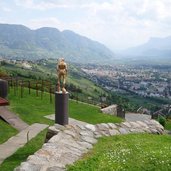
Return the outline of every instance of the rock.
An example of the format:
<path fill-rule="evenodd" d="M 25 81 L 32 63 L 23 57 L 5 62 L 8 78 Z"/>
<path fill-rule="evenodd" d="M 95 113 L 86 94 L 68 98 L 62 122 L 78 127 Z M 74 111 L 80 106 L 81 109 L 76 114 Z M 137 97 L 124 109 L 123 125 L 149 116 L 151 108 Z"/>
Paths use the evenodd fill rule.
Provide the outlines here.
<path fill-rule="evenodd" d="M 110 136 L 110 134 L 109 130 L 103 130 L 105 131 L 100 131 L 101 135 L 106 136 Z"/>
<path fill-rule="evenodd" d="M 91 131 L 96 131 L 96 127 L 95 126 L 91 124 L 88 124 L 84 127 L 87 129 Z"/>
<path fill-rule="evenodd" d="M 101 133 L 96 131 L 95 133 L 94 131 L 94 136 L 95 138 L 99 138 L 103 136 L 102 135 Z"/>
<path fill-rule="evenodd" d="M 83 146 L 82 146 L 75 141 L 76 140 L 68 139 L 70 140 L 61 141 L 61 143 L 68 146 L 73 147 L 83 152 L 86 152 L 87 150 L 87 148 Z"/>
<path fill-rule="evenodd" d="M 91 144 L 94 144 L 98 141 L 96 139 L 88 136 L 81 136 L 81 138 L 82 140 Z"/>
<path fill-rule="evenodd" d="M 68 139 L 66 138 L 72 138 L 72 136 L 64 133 L 65 132 L 59 132 L 58 134 L 52 137 L 52 138 L 48 141 L 52 143 L 57 142 L 57 143 L 64 138 Z"/>
<path fill-rule="evenodd" d="M 109 128 L 112 129 L 116 129 L 118 127 L 113 123 L 108 123 Z"/>
<path fill-rule="evenodd" d="M 67 128 L 65 126 L 58 124 L 53 125 L 55 126 L 55 128 L 61 131 L 65 130 Z"/>
<path fill-rule="evenodd" d="M 50 126 L 48 129 L 46 136 L 45 143 L 49 141 L 48 140 L 52 138 L 53 136 L 58 134 L 61 130 L 56 128 L 55 126 Z"/>
<path fill-rule="evenodd" d="M 154 134 L 160 134 L 156 129 L 152 128 L 150 128 L 151 133 Z"/>
<path fill-rule="evenodd" d="M 85 126 L 81 125 L 76 125 L 80 128 L 78 129 L 85 130 L 86 130 Z"/>
<path fill-rule="evenodd" d="M 151 119 L 150 122 L 155 125 L 161 125 L 158 121 Z"/>
<path fill-rule="evenodd" d="M 78 144 L 88 149 L 89 149 L 93 148 L 92 144 L 91 144 L 87 142 L 80 141 L 76 141 Z"/>
<path fill-rule="evenodd" d="M 119 131 L 114 129 L 110 129 L 109 132 L 111 136 L 120 134 L 120 132 Z"/>
<path fill-rule="evenodd" d="M 120 126 L 124 127 L 131 128 L 131 124 L 128 122 L 124 122 L 120 124 L 122 125 Z"/>
<path fill-rule="evenodd" d="M 94 136 L 93 132 L 89 131 L 82 131 L 81 130 L 80 135 L 85 136 L 93 137 Z"/>
<path fill-rule="evenodd" d="M 123 128 L 119 128 L 119 132 L 122 134 L 128 134 L 129 132 L 129 131 Z"/>
<path fill-rule="evenodd" d="M 57 166 L 52 166 L 54 167 L 50 167 L 45 170 L 48 171 L 65 171 L 65 169 L 63 168 L 61 168 Z"/>
<path fill-rule="evenodd" d="M 73 137 L 74 138 L 78 136 L 77 133 L 73 132 L 75 131 L 69 130 L 64 130 L 64 133 Z"/>
<path fill-rule="evenodd" d="M 20 164 L 22 165 L 21 166 L 14 169 L 14 171 L 40 171 L 42 166 L 43 165 L 37 164 L 31 164 L 28 162 L 24 162 Z"/>
<path fill-rule="evenodd" d="M 103 124 L 98 124 L 96 125 L 99 130 L 99 131 L 108 130 L 109 128 L 110 127 L 106 124 L 102 123 Z"/>
<path fill-rule="evenodd" d="M 141 127 L 138 123 L 134 122 L 130 122 L 132 128 L 137 128 Z"/>
<path fill-rule="evenodd" d="M 137 121 L 135 122 L 139 124 L 139 125 L 143 127 L 148 128 L 147 124 L 141 121 Z"/>

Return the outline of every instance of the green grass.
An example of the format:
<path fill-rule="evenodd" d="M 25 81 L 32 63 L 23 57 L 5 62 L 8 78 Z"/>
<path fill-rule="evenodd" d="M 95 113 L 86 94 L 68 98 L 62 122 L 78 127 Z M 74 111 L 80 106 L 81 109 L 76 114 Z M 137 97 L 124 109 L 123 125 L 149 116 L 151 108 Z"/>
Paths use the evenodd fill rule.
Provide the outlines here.
<path fill-rule="evenodd" d="M 40 133 L 34 138 L 30 141 L 23 147 L 18 150 L 11 156 L 6 159 L 0 166 L 0 170 L 3 171 L 13 171 L 15 167 L 17 167 L 22 162 L 26 160 L 28 156 L 34 154 L 34 152 L 41 148 L 44 142 L 44 138 L 46 135 L 46 131 L 48 130 L 45 130 Z"/>
<path fill-rule="evenodd" d="M 0 144 L 1 144 L 8 140 L 10 137 L 15 135 L 15 133 L 16 135 L 18 131 L 12 127 L 7 123 L 0 119 Z"/>
<path fill-rule="evenodd" d="M 68 169 L 70 171 L 115 171 L 113 170 L 122 171 L 169 171 L 171 167 L 171 152 L 170 154 L 171 148 L 171 136 L 167 135 L 162 135 L 138 134 L 131 134 L 127 135 L 119 135 L 117 136 L 100 138 L 99 142 L 95 145 L 92 151 L 87 154 L 79 161 L 74 164 L 76 165 L 69 166 Z"/>
<path fill-rule="evenodd" d="M 49 94 L 45 93 L 43 94 L 43 98 L 41 101 L 40 91 L 38 97 L 36 96 L 36 92 L 33 90 L 31 90 L 31 95 L 28 94 L 28 90 L 26 89 L 24 89 L 23 98 L 21 98 L 19 92 L 21 91 L 19 90 L 18 89 L 18 93 L 15 97 L 13 90 L 11 88 L 9 96 L 10 104 L 10 109 L 19 115 L 21 119 L 28 123 L 29 124 L 38 123 L 42 123 L 51 125 L 55 122 L 49 120 L 49 119 L 44 118 L 45 115 L 52 114 L 54 113 L 54 103 L 50 103 L 49 96 Z"/>
<path fill-rule="evenodd" d="M 165 129 L 170 130 L 171 130 L 171 119 L 170 119 L 166 120 L 166 122 Z"/>
<path fill-rule="evenodd" d="M 69 111 L 70 115 L 70 117 L 83 121 L 93 124 L 102 123 L 109 123 L 107 122 L 119 123 L 123 121 L 121 118 L 113 116 L 106 114 L 101 113 L 99 108 L 94 106 L 89 105 L 81 103 L 78 103 L 74 101 L 70 101 Z"/>
<path fill-rule="evenodd" d="M 54 124 L 54 121 L 50 121 L 49 119 L 44 118 L 45 115 L 54 114 L 55 112 L 54 100 L 54 96 L 53 95 L 53 99 L 51 104 L 49 100 L 49 95 L 48 93 L 44 93 L 42 101 L 40 95 L 38 96 L 40 97 L 36 97 L 36 94 L 34 90 L 31 90 L 31 95 L 28 94 L 28 90 L 26 88 L 24 91 L 24 96 L 22 99 L 19 94 L 15 96 L 13 90 L 10 91 L 9 99 L 10 101 L 10 106 L 11 110 L 18 114 L 23 120 L 29 124 L 32 124 L 37 122 L 39 123 L 43 123 L 51 125 Z M 93 124 L 105 122 L 114 122 L 114 123 L 123 121 L 122 120 L 121 118 L 120 118 L 109 115 L 103 114 L 101 113 L 99 108 L 95 106 L 91 106 L 91 105 L 78 102 L 71 100 L 69 102 L 69 117 L 70 117 Z"/>
<path fill-rule="evenodd" d="M 55 124 L 53 123 L 55 122 L 45 118 L 43 117 L 46 115 L 55 113 L 54 112 L 54 96 L 51 104 L 49 100 L 49 95 L 48 93 L 44 93 L 42 101 L 40 95 L 36 98 L 36 92 L 33 90 L 31 90 L 31 95 L 29 95 L 27 89 L 24 90 L 24 94 L 22 99 L 19 93 L 15 96 L 12 88 L 10 91 L 9 97 L 10 103 L 10 109 L 20 116 L 21 120 L 22 119 L 29 124 L 38 123 L 43 123 L 51 125 Z M 100 113 L 100 109 L 98 107 L 70 100 L 69 103 L 69 111 L 70 117 L 83 121 L 94 124 L 104 122 L 121 122 L 122 120 L 123 119 L 104 114 Z M 0 170 L 6 171 L 10 171 L 12 170 L 29 156 L 39 149 L 42 145 L 44 141 L 45 137 L 46 131 L 44 131 L 32 140 L 22 148 L 20 149 L 14 154 L 5 160 L 0 167 Z M 2 124 L 2 132 L 5 132 L 5 128 Z M 9 137 L 13 135 L 11 130 L 11 134 L 9 134 Z"/>

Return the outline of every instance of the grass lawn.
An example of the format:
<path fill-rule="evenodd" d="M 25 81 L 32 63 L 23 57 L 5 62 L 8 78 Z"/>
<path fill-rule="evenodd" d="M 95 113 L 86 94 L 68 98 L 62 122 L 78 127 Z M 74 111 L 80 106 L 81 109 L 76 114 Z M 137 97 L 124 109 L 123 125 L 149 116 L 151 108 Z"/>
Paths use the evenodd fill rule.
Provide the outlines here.
<path fill-rule="evenodd" d="M 11 110 L 18 114 L 23 120 L 29 124 L 32 124 L 36 122 L 41 123 L 49 124 L 50 125 L 54 124 L 54 122 L 49 120 L 49 119 L 44 118 L 45 115 L 47 115 L 55 113 L 54 100 L 54 96 L 52 96 L 52 103 L 50 103 L 49 93 L 44 93 L 43 98 L 41 101 L 40 92 L 38 97 L 36 96 L 36 92 L 33 90 L 31 90 L 31 95 L 28 94 L 28 90 L 26 88 L 24 91 L 24 96 L 22 99 L 19 94 L 16 97 L 12 89 L 10 92 L 9 98 L 10 102 L 10 106 Z M 92 106 L 87 104 L 81 103 L 71 100 L 69 102 L 69 117 L 70 117 L 93 124 L 105 122 L 112 122 L 117 123 L 123 121 L 121 118 L 116 117 L 109 115 L 103 114 L 101 113 L 99 108 L 95 106 Z"/>
<path fill-rule="evenodd" d="M 39 149 L 40 149 L 44 142 L 44 138 L 46 135 L 46 130 L 45 130 L 40 133 L 34 138 L 30 141 L 23 147 L 21 148 L 17 151 L 11 156 L 6 159 L 0 166 L 0 170 L 3 171 L 13 171 L 15 167 L 17 167 L 22 162 L 26 160 L 28 156 L 32 154 Z"/>
<path fill-rule="evenodd" d="M 101 113 L 99 108 L 95 106 L 90 105 L 81 103 L 74 101 L 70 100 L 69 107 L 69 111 L 70 117 L 83 121 L 93 124 L 102 123 L 107 123 L 111 122 L 115 123 L 119 123 L 123 121 L 123 119 L 106 114 Z"/>
<path fill-rule="evenodd" d="M 49 94 L 45 93 L 43 95 L 43 99 L 41 99 L 41 95 L 39 91 L 39 95 L 37 98 L 35 90 L 31 90 L 31 94 L 29 96 L 28 91 L 28 89 L 24 89 L 23 98 L 20 97 L 20 89 L 18 90 L 17 95 L 14 95 L 14 93 L 13 89 L 11 89 L 9 94 L 10 108 L 13 111 L 20 116 L 20 118 L 29 124 L 38 123 L 42 123 L 52 125 L 54 122 L 48 119 L 44 118 L 45 115 L 52 114 L 54 113 L 54 103 L 50 103 L 50 98 Z"/>
<path fill-rule="evenodd" d="M 18 131 L 14 128 L 9 125 L 9 124 L 5 122 L 0 119 L 0 144 L 1 144 L 8 140 L 10 137 L 15 135 L 15 133 L 16 135 Z"/>
<path fill-rule="evenodd" d="M 43 123 L 51 125 L 55 124 L 53 123 L 55 122 L 45 118 L 43 117 L 46 115 L 55 113 L 54 112 L 54 97 L 51 99 L 53 99 L 51 104 L 49 100 L 49 95 L 48 93 L 44 93 L 42 101 L 40 95 L 36 98 L 36 92 L 33 90 L 31 90 L 31 95 L 28 94 L 28 90 L 24 89 L 24 97 L 22 98 L 21 99 L 20 94 L 14 95 L 14 92 L 12 88 L 10 91 L 9 97 L 10 103 L 10 109 L 20 116 L 23 120 L 29 124 L 38 123 Z M 93 106 L 70 100 L 69 103 L 69 111 L 70 117 L 83 121 L 94 124 L 104 122 L 120 122 L 123 120 L 122 119 L 108 115 L 107 115 L 100 113 L 100 111 L 98 107 Z M 12 170 L 29 156 L 39 149 L 42 145 L 44 141 L 46 133 L 46 129 L 22 148 L 20 149 L 14 154 L 8 158 L 1 164 L 0 169 L 0 170 L 5 171 L 12 171 Z M 2 121 L 0 121 L 0 131 L 1 129 L 0 136 L 0 141 L 1 143 L 5 141 L 12 136 L 18 132 Z"/>
<path fill-rule="evenodd" d="M 171 152 L 170 154 L 171 148 L 171 136 L 167 135 L 161 135 L 139 134 L 131 134 L 127 135 L 119 135 L 117 136 L 100 138 L 99 142 L 94 146 L 94 148 L 79 161 L 75 163 L 75 165 L 67 167 L 69 171 L 115 171 L 113 170 L 122 171 L 169 171 L 171 168 Z"/>

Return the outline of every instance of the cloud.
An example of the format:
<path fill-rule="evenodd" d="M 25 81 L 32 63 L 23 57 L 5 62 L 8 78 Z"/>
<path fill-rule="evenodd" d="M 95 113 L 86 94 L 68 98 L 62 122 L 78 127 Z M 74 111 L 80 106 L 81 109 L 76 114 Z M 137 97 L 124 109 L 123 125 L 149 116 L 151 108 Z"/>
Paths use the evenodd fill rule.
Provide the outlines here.
<path fill-rule="evenodd" d="M 164 36 L 171 35 L 171 0 L 85 0 L 28 0 L 15 0 L 16 5 L 30 11 L 32 10 L 37 12 L 42 11 L 46 11 L 47 15 L 43 14 L 42 19 L 41 16 L 42 15 L 36 16 L 32 19 L 28 20 L 27 25 L 33 28 L 36 28 L 44 26 L 49 26 L 59 28 L 60 30 L 69 29 L 93 39 L 104 43 L 111 48 L 123 48 L 140 44 L 146 41 L 151 37 Z"/>
<path fill-rule="evenodd" d="M 69 8 L 73 7 L 72 3 L 68 3 L 68 2 L 64 0 L 64 1 L 59 0 L 55 1 L 51 0 L 47 1 L 43 0 L 36 1 L 32 0 L 24 0 L 26 1 L 20 0 L 15 0 L 16 5 L 19 6 L 30 9 L 39 10 L 46 10 L 58 8 Z"/>
<path fill-rule="evenodd" d="M 9 12 L 7 13 L 12 12 L 12 9 L 6 7 L 2 7 L 2 10 L 5 12 Z"/>
<path fill-rule="evenodd" d="M 57 18 L 51 17 L 50 18 L 36 19 L 32 19 L 28 22 L 27 26 L 28 26 L 33 29 L 36 29 L 42 27 L 53 27 L 58 28 L 62 26 L 62 24 Z"/>

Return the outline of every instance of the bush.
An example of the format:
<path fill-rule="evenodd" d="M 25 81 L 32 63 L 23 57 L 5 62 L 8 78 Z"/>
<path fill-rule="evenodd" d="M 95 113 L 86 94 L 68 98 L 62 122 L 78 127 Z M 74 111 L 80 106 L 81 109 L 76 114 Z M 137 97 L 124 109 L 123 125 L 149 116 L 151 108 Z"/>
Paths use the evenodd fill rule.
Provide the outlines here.
<path fill-rule="evenodd" d="M 163 116 L 159 115 L 158 117 L 158 121 L 164 128 L 166 124 L 166 118 Z"/>

